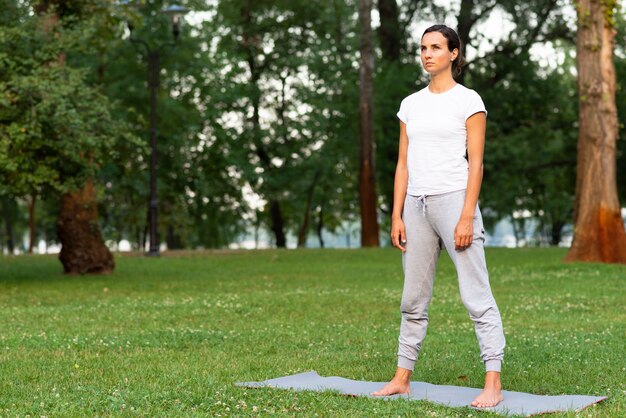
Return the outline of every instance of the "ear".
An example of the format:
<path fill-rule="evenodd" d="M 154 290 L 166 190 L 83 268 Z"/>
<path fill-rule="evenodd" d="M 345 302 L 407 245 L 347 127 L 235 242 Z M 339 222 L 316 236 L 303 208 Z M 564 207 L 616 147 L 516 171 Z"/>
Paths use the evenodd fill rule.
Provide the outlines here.
<path fill-rule="evenodd" d="M 451 61 L 455 61 L 459 54 L 459 52 L 458 48 L 455 48 L 451 53 Z"/>

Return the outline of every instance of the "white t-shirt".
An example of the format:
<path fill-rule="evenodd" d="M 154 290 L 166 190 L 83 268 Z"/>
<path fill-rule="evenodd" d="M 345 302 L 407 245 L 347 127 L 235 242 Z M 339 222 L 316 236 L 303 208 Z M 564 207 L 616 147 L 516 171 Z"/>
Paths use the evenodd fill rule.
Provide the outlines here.
<path fill-rule="evenodd" d="M 409 177 L 407 193 L 413 196 L 439 194 L 465 189 L 468 181 L 468 163 L 466 159 L 467 142 L 466 119 L 478 112 L 487 112 L 481 98 L 477 92 L 457 83 L 454 87 L 442 93 L 437 94 L 430 91 L 428 86 L 402 100 L 397 117 L 405 123 L 408 140 L 407 164 Z"/>

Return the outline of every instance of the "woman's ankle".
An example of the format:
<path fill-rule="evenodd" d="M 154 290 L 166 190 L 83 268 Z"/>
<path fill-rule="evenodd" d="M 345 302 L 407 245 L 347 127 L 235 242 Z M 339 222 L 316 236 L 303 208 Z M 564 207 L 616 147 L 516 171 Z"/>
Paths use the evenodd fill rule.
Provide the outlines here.
<path fill-rule="evenodd" d="M 412 374 L 411 370 L 400 367 L 398 367 L 394 376 L 394 380 L 400 381 L 403 382 L 409 382 Z"/>

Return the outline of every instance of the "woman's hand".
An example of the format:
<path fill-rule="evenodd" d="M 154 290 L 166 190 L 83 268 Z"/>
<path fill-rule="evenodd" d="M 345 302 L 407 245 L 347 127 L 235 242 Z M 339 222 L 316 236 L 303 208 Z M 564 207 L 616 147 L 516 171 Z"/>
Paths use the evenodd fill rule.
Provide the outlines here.
<path fill-rule="evenodd" d="M 456 250 L 463 250 L 467 248 L 471 245 L 473 238 L 473 217 L 462 217 L 458 222 L 454 234 L 454 242 Z"/>
<path fill-rule="evenodd" d="M 391 241 L 393 246 L 403 251 L 407 251 L 404 246 L 406 243 L 405 227 L 404 223 L 401 218 L 397 217 L 398 218 L 392 218 L 391 237 Z"/>

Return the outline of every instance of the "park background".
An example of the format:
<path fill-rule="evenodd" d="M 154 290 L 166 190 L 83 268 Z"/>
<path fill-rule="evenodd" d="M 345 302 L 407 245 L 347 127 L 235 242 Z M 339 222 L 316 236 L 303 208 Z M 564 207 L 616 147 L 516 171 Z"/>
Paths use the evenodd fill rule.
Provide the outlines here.
<path fill-rule="evenodd" d="M 191 1 L 175 47 L 162 49 L 157 102 L 158 192 L 158 236 L 160 249 L 202 248 L 329 247 L 360 247 L 359 156 L 359 21 L 355 2 L 337 0 L 306 3 L 282 1 L 242 2 Z M 41 21 L 32 7 L 38 2 L 4 0 L 2 52 L 2 165 L 0 247 L 3 253 L 59 252 L 57 229 L 63 194 L 88 180 L 94 188 L 91 203 L 97 202 L 97 220 L 104 240 L 112 250 L 142 250 L 149 248 L 150 154 L 150 102 L 146 53 L 129 39 L 128 22 L 134 26 L 132 36 L 155 48 L 173 42 L 167 17 L 158 12 L 168 5 L 154 0 L 139 8 L 104 1 L 58 1 L 61 23 L 54 36 L 42 36 Z M 481 206 L 490 238 L 487 245 L 522 246 L 570 245 L 572 234 L 576 173 L 578 106 L 576 70 L 576 10 L 570 1 L 402 2 L 382 1 L 372 12 L 373 36 L 373 182 L 380 245 L 387 245 L 398 142 L 397 110 L 403 97 L 427 85 L 427 75 L 421 68 L 417 48 L 420 34 L 430 23 L 442 21 L 458 28 L 466 47 L 467 64 L 459 81 L 480 93 L 489 110 Z M 624 5 L 616 5 L 614 62 L 618 80 L 626 79 Z M 623 208 L 626 197 L 625 126 L 621 121 L 616 145 L 618 195 Z M 626 91 L 618 81 L 615 98 L 620 122 L 626 113 Z M 49 63 L 61 56 L 64 64 L 53 71 Z"/>
<path fill-rule="evenodd" d="M 480 204 L 492 244 L 525 248 L 486 248 L 490 279 L 503 319 L 507 344 L 502 380 L 506 389 L 542 394 L 584 394 L 609 396 L 608 400 L 587 410 L 555 416 L 621 417 L 626 415 L 624 266 L 618 263 L 565 263 L 577 219 L 590 207 L 614 199 L 613 212 L 620 220 L 610 228 L 578 228 L 603 238 L 588 245 L 614 262 L 625 251 L 623 218 L 626 195 L 625 117 L 626 43 L 625 5 L 615 2 L 464 0 L 458 2 L 393 0 L 321 0 L 317 1 L 259 0 L 185 1 L 187 13 L 175 26 L 162 11 L 181 11 L 162 1 L 57 0 L 0 0 L 0 196 L 2 224 L 0 243 L 0 414 L 14 416 L 237 416 L 277 414 L 295 416 L 476 416 L 476 410 L 405 401 L 389 402 L 321 394 L 242 389 L 232 383 L 264 379 L 311 370 L 360 380 L 387 381 L 395 368 L 402 276 L 400 252 L 387 243 L 398 138 L 397 110 L 402 97 L 427 85 L 418 57 L 419 36 L 428 25 L 442 21 L 457 29 L 466 46 L 467 66 L 459 81 L 480 93 L 488 110 L 484 178 Z M 429 314 L 431 326 L 415 372 L 416 379 L 438 384 L 481 387 L 484 374 L 470 320 L 460 300 L 453 264 L 443 253 Z M 594 118 L 615 129 L 613 141 L 598 148 L 609 157 L 589 172 L 591 195 L 576 188 L 585 154 L 576 150 L 590 138 L 579 128 L 585 112 L 599 110 L 588 102 L 614 98 L 615 108 Z M 616 31 L 608 61 L 614 64 L 617 83 L 604 95 L 579 90 L 577 65 L 608 62 L 596 41 L 576 37 L 596 24 Z M 150 243 L 151 135 L 158 148 L 157 253 Z M 362 233 L 363 195 L 370 196 L 370 213 L 367 240 Z M 361 179 L 364 145 L 370 150 L 370 180 Z M 304 249 L 285 251 L 282 247 L 340 247 L 349 241 L 354 250 Z M 151 118 L 149 84 L 156 86 L 156 118 Z M 148 78 L 150 53 L 160 48 L 159 61 Z M 59 255 L 23 255 L 63 250 Z M 577 38 L 587 48 L 577 55 Z M 239 247 L 271 248 L 260 250 L 232 250 Z"/>

